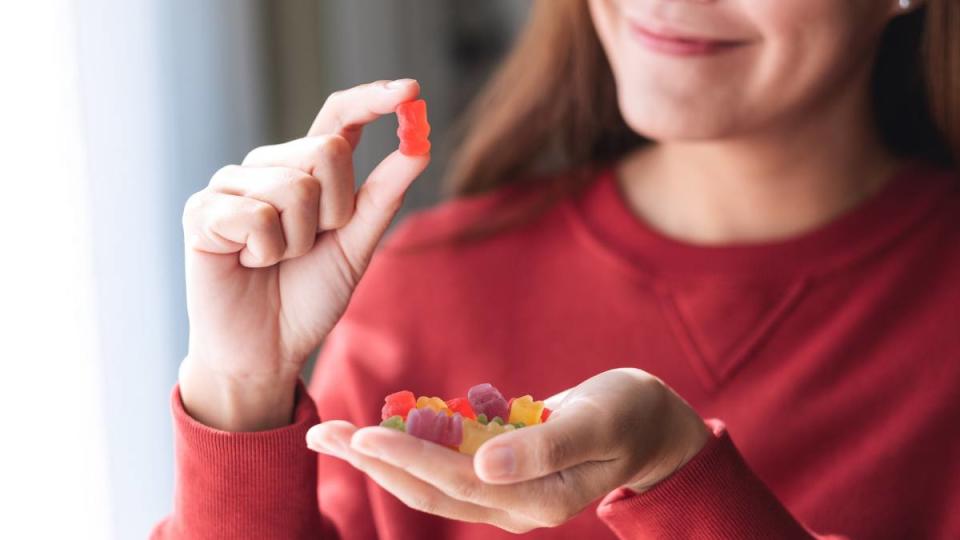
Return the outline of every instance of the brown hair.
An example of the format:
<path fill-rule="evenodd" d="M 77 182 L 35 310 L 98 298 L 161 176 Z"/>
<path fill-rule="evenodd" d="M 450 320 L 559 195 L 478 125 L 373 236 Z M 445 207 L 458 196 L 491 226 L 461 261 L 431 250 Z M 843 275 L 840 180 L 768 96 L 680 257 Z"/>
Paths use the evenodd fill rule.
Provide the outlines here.
<path fill-rule="evenodd" d="M 467 133 L 448 170 L 447 186 L 456 196 L 481 193 L 506 185 L 549 184 L 552 194 L 567 193 L 588 181 L 590 167 L 615 160 L 645 141 L 625 124 L 618 107 L 613 75 L 592 23 L 586 0 L 538 0 L 534 5 L 529 20 L 515 47 L 461 120 L 460 131 Z M 921 156 L 954 168 L 960 159 L 960 3 L 956 0 L 928 0 L 925 6 L 890 21 L 880 42 L 873 79 L 874 108 L 882 137 L 894 151 L 904 155 Z"/>

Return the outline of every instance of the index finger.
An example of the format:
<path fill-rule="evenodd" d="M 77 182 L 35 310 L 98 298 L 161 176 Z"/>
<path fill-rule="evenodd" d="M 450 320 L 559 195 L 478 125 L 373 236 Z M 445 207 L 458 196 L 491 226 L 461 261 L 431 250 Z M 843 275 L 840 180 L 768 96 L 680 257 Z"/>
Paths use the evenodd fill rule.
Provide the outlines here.
<path fill-rule="evenodd" d="M 606 472 L 601 470 L 605 464 L 588 463 L 566 471 L 564 475 L 555 474 L 509 485 L 499 485 L 487 483 L 478 478 L 474 472 L 470 457 L 410 435 L 379 427 L 360 428 L 352 436 L 350 446 L 356 451 L 394 466 L 438 489 L 454 499 L 490 508 L 505 510 L 543 524 L 558 524 L 583 507 L 600 491 L 594 492 L 597 484 L 607 492 Z"/>
<path fill-rule="evenodd" d="M 352 88 L 332 93 L 325 102 L 307 133 L 307 137 L 325 134 L 339 134 L 348 140 L 353 148 L 356 148 L 363 126 L 374 121 L 381 116 L 394 113 L 399 104 L 416 98 L 420 91 L 419 83 L 413 79 L 400 79 L 392 81 L 382 80 L 356 86 Z"/>

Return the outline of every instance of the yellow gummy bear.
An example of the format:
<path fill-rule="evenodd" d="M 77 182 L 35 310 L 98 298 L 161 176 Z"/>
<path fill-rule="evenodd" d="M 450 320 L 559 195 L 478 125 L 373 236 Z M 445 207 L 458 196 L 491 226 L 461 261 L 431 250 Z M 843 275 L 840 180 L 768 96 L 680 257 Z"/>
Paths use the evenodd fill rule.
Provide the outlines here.
<path fill-rule="evenodd" d="M 480 446 L 490 439 L 498 435 L 515 430 L 514 426 L 508 424 L 504 425 L 494 422 L 489 423 L 485 425 L 471 419 L 463 419 L 463 438 L 459 448 L 459 452 L 470 455 L 474 455 Z"/>
<path fill-rule="evenodd" d="M 429 408 L 435 411 L 444 413 L 449 416 L 453 414 L 447 406 L 443 399 L 436 397 L 421 396 L 417 398 L 416 404 L 416 408 Z"/>
<path fill-rule="evenodd" d="M 525 426 L 529 426 L 541 423 L 541 417 L 544 407 L 544 401 L 534 401 L 530 395 L 514 398 L 511 405 L 508 422 L 512 424 L 522 422 Z"/>

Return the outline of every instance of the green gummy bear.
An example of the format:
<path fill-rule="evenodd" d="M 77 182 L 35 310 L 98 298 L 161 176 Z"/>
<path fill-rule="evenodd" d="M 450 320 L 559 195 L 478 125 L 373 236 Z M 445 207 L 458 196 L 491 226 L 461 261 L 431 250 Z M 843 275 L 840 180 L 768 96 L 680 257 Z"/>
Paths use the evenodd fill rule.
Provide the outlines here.
<path fill-rule="evenodd" d="M 522 422 L 516 422 L 511 424 L 517 429 L 525 427 L 525 424 Z"/>
<path fill-rule="evenodd" d="M 494 418 L 490 420 L 490 422 L 494 422 L 500 424 L 500 425 L 504 425 L 504 420 L 499 416 L 495 416 Z"/>
<path fill-rule="evenodd" d="M 394 415 L 385 420 L 380 423 L 380 426 L 400 431 L 405 431 L 405 423 L 400 415 Z"/>
<path fill-rule="evenodd" d="M 488 420 L 485 414 L 481 413 L 477 415 L 476 419 L 479 423 L 484 425 L 488 424 Z"/>

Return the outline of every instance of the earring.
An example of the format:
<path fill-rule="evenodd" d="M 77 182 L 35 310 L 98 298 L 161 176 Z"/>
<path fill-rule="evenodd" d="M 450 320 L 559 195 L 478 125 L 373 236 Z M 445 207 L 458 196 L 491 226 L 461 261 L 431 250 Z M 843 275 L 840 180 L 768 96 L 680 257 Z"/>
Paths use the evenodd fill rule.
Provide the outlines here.
<path fill-rule="evenodd" d="M 909 8 L 911 3 L 911 0 L 899 0 L 898 4 L 901 9 L 905 10 Z"/>

